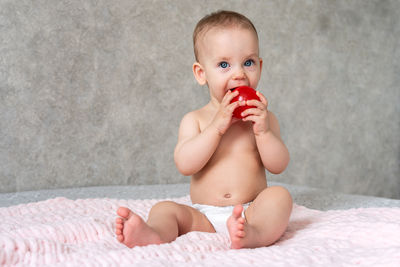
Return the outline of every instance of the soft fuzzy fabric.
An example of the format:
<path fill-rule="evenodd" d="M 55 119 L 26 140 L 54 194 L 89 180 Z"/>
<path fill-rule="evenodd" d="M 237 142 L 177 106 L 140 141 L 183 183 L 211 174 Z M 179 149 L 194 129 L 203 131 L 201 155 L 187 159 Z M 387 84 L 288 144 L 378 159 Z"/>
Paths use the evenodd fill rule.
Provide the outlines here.
<path fill-rule="evenodd" d="M 127 206 L 146 219 L 148 211 L 158 200 L 132 200 L 98 199 L 71 200 L 64 198 L 57 198 L 41 202 L 26 204 L 0 209 L 0 265 L 45 266 L 163 266 L 313 266 L 400 266 L 400 208 L 366 208 L 330 211 L 323 212 L 296 205 L 294 207 L 289 226 L 283 237 L 273 246 L 254 249 L 231 250 L 228 237 L 221 234 L 194 232 L 182 236 L 172 243 L 142 247 L 128 248 L 118 242 L 115 237 L 115 213 L 118 206 Z M 172 200 L 181 203 L 190 204 L 189 196 Z"/>

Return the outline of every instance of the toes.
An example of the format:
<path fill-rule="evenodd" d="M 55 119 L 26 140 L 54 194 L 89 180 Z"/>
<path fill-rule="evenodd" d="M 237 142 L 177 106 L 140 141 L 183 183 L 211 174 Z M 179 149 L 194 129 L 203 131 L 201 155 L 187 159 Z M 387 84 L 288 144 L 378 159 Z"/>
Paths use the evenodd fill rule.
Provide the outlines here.
<path fill-rule="evenodd" d="M 236 236 L 240 238 L 244 238 L 246 235 L 245 231 L 241 230 L 242 231 L 237 231 Z"/>
<path fill-rule="evenodd" d="M 243 206 L 241 205 L 236 205 L 233 210 L 233 211 L 232 215 L 237 219 L 241 217 L 243 210 Z"/>
<path fill-rule="evenodd" d="M 119 207 L 117 211 L 117 214 L 122 217 L 126 219 L 128 219 L 130 214 L 130 210 L 128 208 L 124 207 Z"/>
<path fill-rule="evenodd" d="M 119 242 L 123 242 L 124 238 L 123 235 L 117 235 L 117 239 Z"/>

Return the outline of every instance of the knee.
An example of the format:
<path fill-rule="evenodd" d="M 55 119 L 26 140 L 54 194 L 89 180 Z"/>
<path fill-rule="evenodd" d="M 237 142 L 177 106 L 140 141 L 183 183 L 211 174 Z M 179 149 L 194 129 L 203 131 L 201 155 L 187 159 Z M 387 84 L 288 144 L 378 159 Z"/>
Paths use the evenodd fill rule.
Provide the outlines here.
<path fill-rule="evenodd" d="M 162 201 L 157 203 L 152 207 L 150 212 L 164 213 L 168 213 L 175 210 L 179 208 L 179 204 L 175 202 L 171 201 Z"/>
<path fill-rule="evenodd" d="M 268 188 L 270 196 L 276 204 L 283 208 L 286 208 L 290 210 L 292 209 L 293 201 L 290 192 L 285 188 L 281 186 L 273 186 Z"/>

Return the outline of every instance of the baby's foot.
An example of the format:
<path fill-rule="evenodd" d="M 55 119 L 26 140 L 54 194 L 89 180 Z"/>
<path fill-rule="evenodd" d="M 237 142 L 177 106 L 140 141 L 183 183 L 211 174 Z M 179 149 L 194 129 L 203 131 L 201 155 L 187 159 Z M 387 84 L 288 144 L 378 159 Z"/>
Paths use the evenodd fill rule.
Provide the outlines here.
<path fill-rule="evenodd" d="M 233 210 L 232 215 L 228 218 L 227 223 L 228 231 L 230 236 L 231 242 L 231 247 L 234 249 L 239 249 L 245 246 L 244 241 L 244 239 L 246 236 L 246 225 L 245 218 L 242 217 L 243 206 L 241 205 L 236 205 Z"/>
<path fill-rule="evenodd" d="M 120 207 L 117 211 L 117 213 L 120 217 L 116 219 L 116 230 L 117 240 L 122 243 L 131 248 L 135 246 L 145 246 L 151 244 L 161 244 L 162 242 L 160 236 L 151 228 L 145 223 L 141 217 L 134 213 L 129 209 L 125 207 Z"/>

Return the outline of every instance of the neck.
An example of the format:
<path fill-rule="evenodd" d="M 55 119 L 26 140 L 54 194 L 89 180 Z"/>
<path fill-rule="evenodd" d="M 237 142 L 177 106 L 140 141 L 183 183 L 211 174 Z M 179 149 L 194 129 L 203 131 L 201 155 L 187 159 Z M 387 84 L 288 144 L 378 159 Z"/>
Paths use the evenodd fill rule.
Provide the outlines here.
<path fill-rule="evenodd" d="M 210 107 L 214 109 L 218 109 L 220 105 L 220 103 L 216 98 L 212 97 L 211 98 L 211 99 L 209 103 Z"/>

